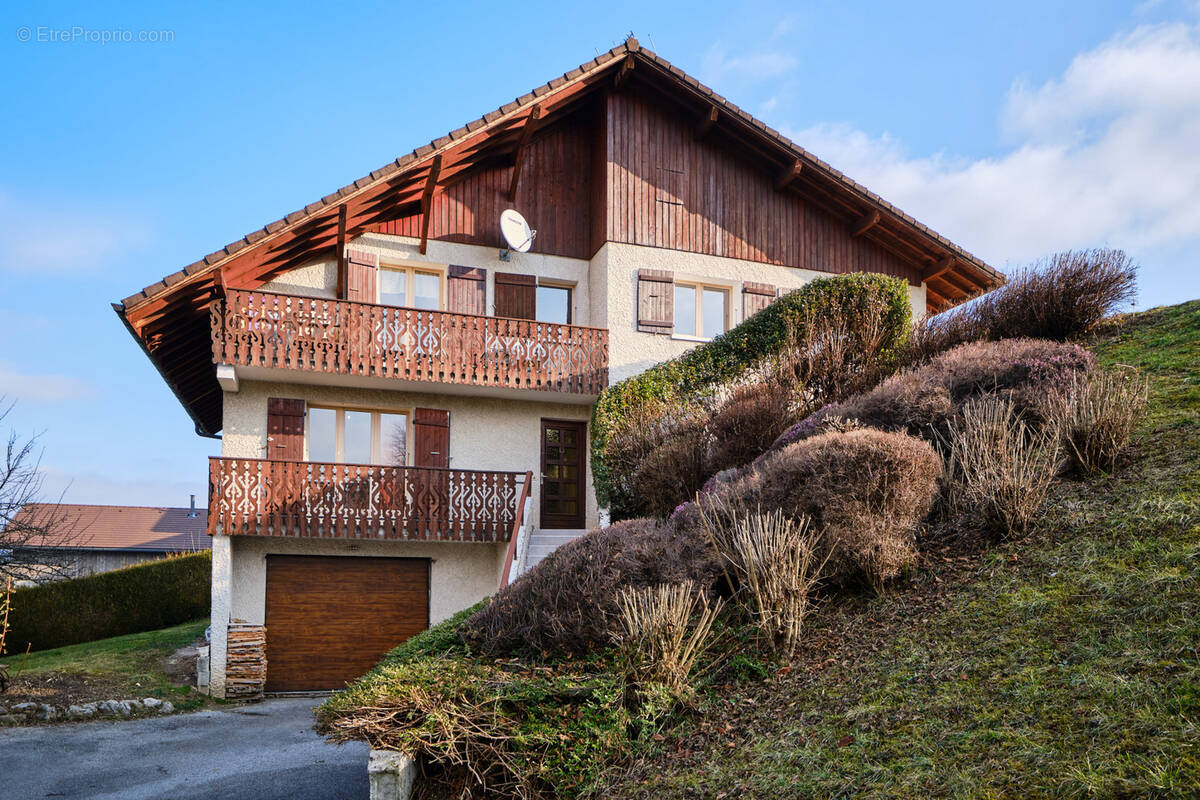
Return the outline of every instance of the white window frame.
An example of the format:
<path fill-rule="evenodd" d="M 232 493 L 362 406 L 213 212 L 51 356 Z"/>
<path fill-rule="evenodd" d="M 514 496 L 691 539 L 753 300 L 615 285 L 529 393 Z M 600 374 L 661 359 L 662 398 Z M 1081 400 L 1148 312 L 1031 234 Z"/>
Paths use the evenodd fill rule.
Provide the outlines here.
<path fill-rule="evenodd" d="M 406 274 L 405 283 L 405 298 L 411 304 L 402 307 L 409 308 L 414 308 L 411 303 L 415 298 L 415 274 L 422 273 L 436 276 L 439 283 L 438 311 L 446 310 L 447 296 L 447 269 L 446 265 L 411 262 L 381 262 L 379 268 L 380 274 L 376 282 L 376 304 L 382 304 L 382 273 L 385 271 L 402 272 Z"/>
<path fill-rule="evenodd" d="M 400 466 L 382 463 L 383 450 L 381 414 L 405 415 L 405 466 L 410 466 L 412 459 L 413 427 L 413 408 L 387 409 L 315 404 L 308 404 L 305 417 L 305 436 L 304 440 L 305 460 L 309 460 L 309 438 L 312 430 L 311 415 L 312 410 L 335 411 L 335 422 L 334 426 L 335 444 L 334 463 L 345 464 L 345 415 L 347 411 L 371 413 L 371 465 Z"/>
<path fill-rule="evenodd" d="M 677 287 L 691 288 L 695 290 L 695 316 L 697 333 L 693 335 L 676 333 L 673 325 L 671 338 L 686 341 L 705 342 L 712 341 L 712 338 L 703 336 L 703 296 L 704 290 L 713 290 L 722 292 L 725 296 L 725 309 L 722 333 L 728 332 L 733 326 L 732 305 L 733 289 L 732 285 L 698 280 L 682 279 L 673 281 L 672 291 Z"/>

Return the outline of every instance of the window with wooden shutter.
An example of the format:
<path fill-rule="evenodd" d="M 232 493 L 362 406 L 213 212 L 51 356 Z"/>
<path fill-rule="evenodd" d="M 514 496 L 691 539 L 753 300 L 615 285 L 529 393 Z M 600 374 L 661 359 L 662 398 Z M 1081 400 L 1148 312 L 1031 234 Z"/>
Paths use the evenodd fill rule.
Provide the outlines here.
<path fill-rule="evenodd" d="M 449 411 L 438 409 L 418 408 L 414 410 L 413 421 L 414 440 L 413 447 L 413 466 L 445 468 L 449 468 Z"/>
<path fill-rule="evenodd" d="M 495 316 L 532 320 L 536 318 L 536 276 L 498 272 L 495 276 Z"/>
<path fill-rule="evenodd" d="M 267 438 L 267 459 L 275 460 L 301 461 L 304 457 L 304 439 L 305 401 L 301 399 L 268 398 Z"/>
<path fill-rule="evenodd" d="M 377 279 L 379 264 L 379 255 L 355 250 L 347 250 L 347 289 L 346 300 L 370 303 L 377 303 Z"/>
<path fill-rule="evenodd" d="M 746 319 L 771 304 L 778 297 L 778 290 L 774 285 L 747 281 L 743 285 L 743 319 Z"/>
<path fill-rule="evenodd" d="M 674 325 L 674 298 L 673 275 L 672 271 L 652 269 L 640 269 L 638 273 L 637 298 L 637 329 L 642 332 L 671 335 Z"/>
<path fill-rule="evenodd" d="M 486 269 L 454 265 L 448 267 L 448 311 L 476 315 L 486 315 Z"/>

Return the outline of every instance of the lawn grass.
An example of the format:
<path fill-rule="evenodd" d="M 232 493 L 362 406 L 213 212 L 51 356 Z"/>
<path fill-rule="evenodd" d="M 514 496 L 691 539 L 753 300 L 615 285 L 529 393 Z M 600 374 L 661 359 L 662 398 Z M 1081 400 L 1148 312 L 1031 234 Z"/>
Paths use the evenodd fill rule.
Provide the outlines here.
<path fill-rule="evenodd" d="M 1200 797 L 1200 301 L 1123 317 L 1108 325 L 1090 344 L 1103 364 L 1136 366 L 1151 376 L 1151 405 L 1128 464 L 1114 475 L 1062 483 L 1038 528 L 1023 540 L 993 545 L 982 553 L 931 549 L 909 583 L 880 596 L 832 603 L 815 616 L 801 657 L 765 681 L 747 683 L 713 695 L 703 714 L 685 724 L 655 757 L 636 765 L 602 794 L 611 797 L 834 797 L 1109 798 Z"/>
<path fill-rule="evenodd" d="M 14 676 L 21 667 L 21 675 L 4 697 L 6 703 L 20 695 L 43 702 L 82 702 L 94 700 L 152 697 L 171 700 L 178 709 L 185 710 L 205 706 L 210 699 L 188 687 L 175 684 L 163 670 L 162 661 L 176 650 L 203 636 L 209 620 L 201 619 L 161 630 L 132 634 L 30 653 L 26 659 L 20 654 L 7 654 L 3 659 Z"/>

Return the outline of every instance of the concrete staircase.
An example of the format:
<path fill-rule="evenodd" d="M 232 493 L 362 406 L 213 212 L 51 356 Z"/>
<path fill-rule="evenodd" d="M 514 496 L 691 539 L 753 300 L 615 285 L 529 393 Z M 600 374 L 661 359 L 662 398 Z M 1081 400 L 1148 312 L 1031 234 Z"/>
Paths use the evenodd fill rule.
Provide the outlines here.
<path fill-rule="evenodd" d="M 529 571 L 554 550 L 570 541 L 583 535 L 587 530 L 580 529 L 578 530 L 535 530 L 530 532 L 527 551 L 523 567 L 522 573 Z"/>

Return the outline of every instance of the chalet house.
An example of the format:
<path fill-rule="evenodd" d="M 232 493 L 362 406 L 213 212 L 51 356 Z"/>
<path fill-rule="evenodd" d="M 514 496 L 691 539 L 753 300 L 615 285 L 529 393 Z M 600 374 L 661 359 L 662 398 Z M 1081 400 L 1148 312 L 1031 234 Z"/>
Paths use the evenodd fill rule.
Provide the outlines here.
<path fill-rule="evenodd" d="M 44 536 L 21 536 L 8 554 L 10 571 L 35 582 L 45 578 L 53 579 L 83 577 L 169 556 L 208 549 L 210 542 L 207 532 L 207 510 L 194 508 L 194 496 L 192 507 L 161 507 L 26 503 L 13 519 L 12 525 L 24 531 L 37 526 L 37 520 L 55 519 L 56 523 Z"/>
<path fill-rule="evenodd" d="M 211 460 L 208 529 L 213 538 L 212 690 L 222 696 L 261 690 L 263 647 L 268 691 L 329 689 L 362 674 L 391 646 L 494 592 L 550 550 L 600 521 L 587 458 L 590 408 L 603 388 L 722 333 L 782 293 L 828 273 L 870 271 L 904 278 L 916 314 L 938 311 L 1004 280 L 997 272 L 630 39 L 619 47 L 130 296 L 114 307 L 190 415 L 199 435 L 222 437 L 222 456 Z M 528 253 L 506 252 L 498 222 L 505 209 L 518 209 L 538 233 Z"/>

